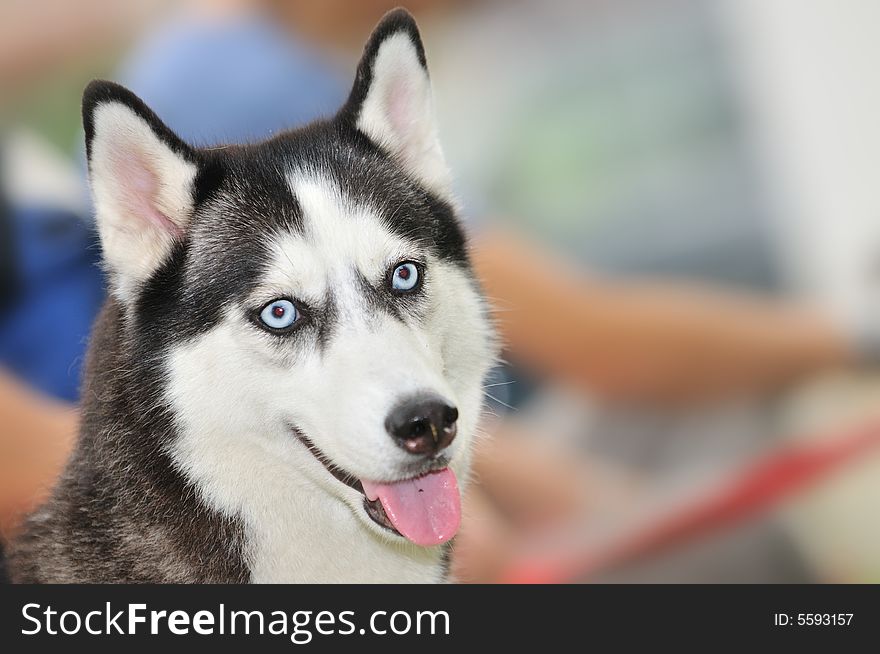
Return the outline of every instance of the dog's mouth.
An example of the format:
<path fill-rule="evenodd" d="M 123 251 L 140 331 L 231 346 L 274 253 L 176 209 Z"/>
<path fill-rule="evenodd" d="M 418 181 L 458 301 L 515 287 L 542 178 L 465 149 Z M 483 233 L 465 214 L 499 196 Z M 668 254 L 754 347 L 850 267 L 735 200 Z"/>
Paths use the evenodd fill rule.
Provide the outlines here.
<path fill-rule="evenodd" d="M 300 430 L 294 427 L 292 431 L 308 450 L 336 480 L 364 496 L 363 506 L 366 513 L 374 522 L 389 531 L 418 545 L 427 547 L 441 544 L 450 540 L 458 530 L 461 518 L 460 496 L 455 475 L 448 466 L 448 460 L 445 456 L 426 463 L 412 477 L 394 482 L 377 482 L 358 479 L 335 464 Z"/>

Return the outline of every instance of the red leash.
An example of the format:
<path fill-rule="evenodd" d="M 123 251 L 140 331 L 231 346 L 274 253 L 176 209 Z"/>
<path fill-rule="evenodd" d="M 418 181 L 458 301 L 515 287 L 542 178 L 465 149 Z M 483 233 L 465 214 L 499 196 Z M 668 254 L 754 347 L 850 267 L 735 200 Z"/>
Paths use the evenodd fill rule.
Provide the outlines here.
<path fill-rule="evenodd" d="M 505 583 L 564 583 L 586 578 L 594 572 L 620 564 L 741 522 L 768 509 L 794 494 L 822 480 L 844 464 L 854 460 L 880 444 L 880 423 L 873 423 L 847 432 L 841 436 L 805 444 L 784 446 L 750 463 L 738 472 L 731 475 L 716 488 L 607 547 L 560 556 L 553 559 L 532 558 L 523 560 L 510 567 L 501 580 Z"/>

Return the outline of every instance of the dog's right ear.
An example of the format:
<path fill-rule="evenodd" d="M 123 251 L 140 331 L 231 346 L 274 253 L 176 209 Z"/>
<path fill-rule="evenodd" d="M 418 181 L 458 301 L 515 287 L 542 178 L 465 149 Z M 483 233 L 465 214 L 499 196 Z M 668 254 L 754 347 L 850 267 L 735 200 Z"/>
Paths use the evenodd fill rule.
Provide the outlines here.
<path fill-rule="evenodd" d="M 105 264 L 109 269 L 112 292 L 123 302 L 132 302 L 138 287 L 151 277 L 169 257 L 176 243 L 182 240 L 194 208 L 194 196 L 198 167 L 196 152 L 175 135 L 138 97 L 120 85 L 104 81 L 94 81 L 84 90 L 83 115 L 90 182 Z"/>

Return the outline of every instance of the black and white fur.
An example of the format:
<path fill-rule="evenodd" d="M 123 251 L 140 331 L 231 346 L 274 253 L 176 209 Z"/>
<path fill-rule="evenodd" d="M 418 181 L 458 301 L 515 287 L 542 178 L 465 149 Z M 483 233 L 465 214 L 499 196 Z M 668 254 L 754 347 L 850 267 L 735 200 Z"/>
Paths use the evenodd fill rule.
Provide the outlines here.
<path fill-rule="evenodd" d="M 426 462 L 396 446 L 382 425 L 390 408 L 406 394 L 425 391 L 442 395 L 459 408 L 458 435 L 443 456 L 464 483 L 481 407 L 482 381 L 496 353 L 485 306 L 470 268 L 464 234 L 455 216 L 448 173 L 437 136 L 423 47 L 413 17 L 398 9 L 383 18 L 366 47 L 349 100 L 335 116 L 257 144 L 197 149 L 181 141 L 132 92 L 110 82 L 93 82 L 84 92 L 83 111 L 91 184 L 111 292 L 93 333 L 82 393 L 82 423 L 79 443 L 49 502 L 32 516 L 11 554 L 12 579 L 25 582 L 429 582 L 445 578 L 446 546 L 419 548 L 369 519 L 360 492 L 336 479 L 297 435 L 304 435 L 331 466 L 354 477 L 393 481 L 421 474 Z M 253 314 L 269 300 L 293 297 L 304 307 L 304 324 L 283 338 L 257 327 Z M 406 258 L 424 263 L 424 283 L 418 295 L 396 296 L 386 290 L 388 266 Z"/>

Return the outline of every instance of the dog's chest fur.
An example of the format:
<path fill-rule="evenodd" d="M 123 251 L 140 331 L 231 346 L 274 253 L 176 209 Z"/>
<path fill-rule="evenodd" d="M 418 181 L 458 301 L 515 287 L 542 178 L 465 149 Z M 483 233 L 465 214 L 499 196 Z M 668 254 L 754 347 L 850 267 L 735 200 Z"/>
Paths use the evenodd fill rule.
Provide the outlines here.
<path fill-rule="evenodd" d="M 318 495 L 305 501 L 301 495 L 297 498 L 286 498 L 282 488 L 279 497 L 290 501 L 289 505 L 280 509 L 274 501 L 268 502 L 265 508 L 267 519 L 256 522 L 248 530 L 251 580 L 256 583 L 284 580 L 311 583 L 341 582 L 364 583 L 382 583 L 391 580 L 397 583 L 436 583 L 445 577 L 444 548 L 422 549 L 408 543 L 385 542 L 364 531 L 345 504 Z M 321 520 L 314 520 L 315 515 L 321 515 Z"/>

